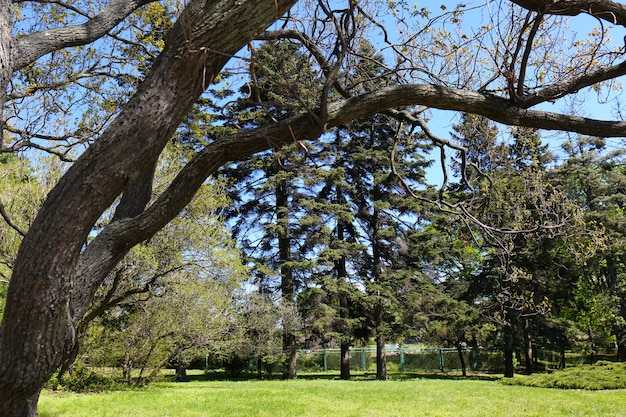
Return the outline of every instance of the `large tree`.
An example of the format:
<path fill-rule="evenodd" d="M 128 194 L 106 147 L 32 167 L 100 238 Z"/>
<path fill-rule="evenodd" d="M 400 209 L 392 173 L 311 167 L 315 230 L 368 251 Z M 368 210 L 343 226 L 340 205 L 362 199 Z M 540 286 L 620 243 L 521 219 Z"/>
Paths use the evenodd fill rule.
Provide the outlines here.
<path fill-rule="evenodd" d="M 413 121 L 417 116 L 397 108 L 416 105 L 481 114 L 502 123 L 607 136 L 626 136 L 626 123 L 619 120 L 601 121 L 531 108 L 615 78 L 626 72 L 621 50 L 610 50 L 603 44 L 605 37 L 565 46 L 560 42 L 548 42 L 564 28 L 558 16 L 589 14 L 612 25 L 626 25 L 626 8 L 611 0 L 573 1 L 516 0 L 499 2 L 502 11 L 467 36 L 456 30 L 445 31 L 446 24 L 462 21 L 464 11 L 455 8 L 435 18 L 426 10 L 393 10 L 408 38 L 395 40 L 384 29 L 383 20 L 376 22 L 375 10 L 361 2 L 347 2 L 336 8 L 321 0 L 307 16 L 285 15 L 296 4 L 296 0 L 189 0 L 182 8 L 155 58 L 145 61 L 147 76 L 139 79 L 136 90 L 122 106 L 115 106 L 103 126 L 49 194 L 21 244 L 12 273 L 0 335 L 0 416 L 36 415 L 36 404 L 42 385 L 73 349 L 76 324 L 88 309 L 99 286 L 131 247 L 151 237 L 183 209 L 207 177 L 223 164 L 263 150 L 304 139 L 317 139 L 324 131 L 353 120 L 389 110 L 396 116 Z M 300 114 L 271 124 L 211 137 L 158 198 L 149 204 L 151 180 L 160 152 L 197 101 L 230 60 L 257 37 L 290 37 L 304 43 L 326 80 L 314 107 L 303 108 Z M 37 60 L 73 54 L 79 45 L 93 44 L 92 53 L 98 54 L 98 40 L 121 37 L 113 29 L 136 10 L 152 2 L 147 0 L 125 1 L 113 0 L 94 13 L 86 3 L 32 2 L 34 8 L 19 16 L 39 16 L 50 7 L 69 7 L 74 18 L 52 25 L 14 26 L 16 6 L 29 6 L 28 2 L 0 0 L 0 102 L 3 108 L 2 128 L 6 132 L 14 131 L 8 111 L 10 100 L 27 95 L 28 91 L 16 91 L 15 76 Z M 339 81 L 340 67 L 349 65 L 353 51 L 350 41 L 368 32 L 380 34 L 398 67 L 388 69 L 402 82 L 367 93 L 347 93 Z M 80 85 L 80 74 L 60 73 L 47 86 Z M 36 148 L 45 135 L 31 141 L 3 136 L 2 150 L 10 151 L 17 142 Z M 91 229 L 114 206 L 115 216 L 94 235 Z M 263 32 L 278 19 L 284 22 L 271 32 Z M 383 6 L 403 7 L 401 3 L 389 2 Z M 82 107 L 70 107 L 68 111 L 81 112 Z M 31 115 L 43 109 L 33 106 Z"/>

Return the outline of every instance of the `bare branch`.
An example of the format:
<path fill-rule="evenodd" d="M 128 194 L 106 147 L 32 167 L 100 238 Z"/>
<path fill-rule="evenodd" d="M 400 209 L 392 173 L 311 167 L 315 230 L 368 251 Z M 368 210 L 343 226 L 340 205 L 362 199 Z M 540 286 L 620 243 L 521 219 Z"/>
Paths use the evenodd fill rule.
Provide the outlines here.
<path fill-rule="evenodd" d="M 77 14 L 78 15 L 89 18 L 89 14 L 78 8 L 73 6 L 72 5 L 62 1 L 54 0 L 36 0 L 32 2 L 43 4 L 56 4 L 73 12 Z M 19 1 L 14 1 L 14 3 L 22 3 L 27 1 L 25 0 L 17 0 Z"/>
<path fill-rule="evenodd" d="M 332 68 L 324 54 L 314 42 L 305 34 L 299 31 L 293 30 L 283 29 L 281 30 L 267 31 L 255 38 L 261 40 L 291 39 L 300 41 L 316 60 L 325 76 L 329 78 Z M 338 81 L 334 81 L 333 86 L 342 97 L 346 98 L 350 96 L 349 94 Z"/>
<path fill-rule="evenodd" d="M 520 65 L 517 88 L 517 92 L 516 97 L 522 97 L 524 94 L 524 85 L 525 81 L 528 62 L 533 46 L 534 40 L 543 20 L 543 13 L 538 13 L 534 20 L 533 24 L 530 31 Z"/>
<path fill-rule="evenodd" d="M 86 22 L 78 25 L 50 29 L 30 34 L 16 40 L 12 53 L 12 62 L 13 70 L 17 70 L 26 66 L 46 54 L 64 48 L 88 44 L 102 37 L 133 12 L 144 5 L 156 0 L 116 0 L 106 7 L 97 15 Z"/>
<path fill-rule="evenodd" d="M 516 125 L 551 130 L 570 131 L 592 136 L 619 137 L 626 135 L 626 121 L 605 121 L 536 110 L 529 110 L 503 98 L 481 93 L 428 84 L 413 84 L 385 87 L 371 93 L 351 98 L 331 105 L 329 111 L 329 127 L 347 123 L 354 118 L 363 117 L 382 112 L 387 109 L 405 106 L 421 105 L 444 110 L 454 110 L 481 115 L 498 122 L 509 125 Z"/>
<path fill-rule="evenodd" d="M 8 94 L 8 99 L 14 100 L 32 96 L 39 91 L 43 91 L 60 90 L 64 88 L 68 85 L 77 81 L 83 78 L 92 77 L 97 74 L 89 72 L 82 71 L 79 73 L 75 74 L 68 78 L 47 84 L 32 84 L 20 91 L 13 91 Z M 96 75 L 103 75 L 102 72 Z"/>
<path fill-rule="evenodd" d="M 560 98 L 584 88 L 598 83 L 616 78 L 626 74 L 626 61 L 612 66 L 602 67 L 590 72 L 585 73 L 567 80 L 553 84 L 538 91 L 523 97 L 518 98 L 518 105 L 524 108 L 528 108 L 543 102 Z"/>
<path fill-rule="evenodd" d="M 588 14 L 604 20 L 611 23 L 626 26 L 626 5 L 610 0 L 509 0 L 513 3 L 526 9 L 553 15 L 575 16 L 581 14 Z"/>
<path fill-rule="evenodd" d="M 13 222 L 11 218 L 7 212 L 2 202 L 0 202 L 0 215 L 9 226 L 22 236 L 26 236 L 26 232 Z"/>

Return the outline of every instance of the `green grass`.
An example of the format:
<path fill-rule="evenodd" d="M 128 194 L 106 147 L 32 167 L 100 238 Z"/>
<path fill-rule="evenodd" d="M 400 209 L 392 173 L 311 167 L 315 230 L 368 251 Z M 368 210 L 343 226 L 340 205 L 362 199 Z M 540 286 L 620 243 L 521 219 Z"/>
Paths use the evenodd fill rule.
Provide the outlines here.
<path fill-rule="evenodd" d="M 602 416 L 607 417 L 626 416 L 626 390 L 598 391 L 566 390 L 504 385 L 494 381 L 476 380 L 422 378 L 385 381 L 344 381 L 325 379 L 300 379 L 293 381 L 194 381 L 182 384 L 160 383 L 143 389 L 107 392 L 98 394 L 78 394 L 63 392 L 43 392 L 40 402 L 40 417 L 114 416 L 159 417 L 218 416 L 222 417 L 239 416 L 245 417 L 266 416 L 322 417 L 326 416 L 357 417 L 418 417 L 422 416 L 451 417 L 495 416 L 518 417 Z"/>

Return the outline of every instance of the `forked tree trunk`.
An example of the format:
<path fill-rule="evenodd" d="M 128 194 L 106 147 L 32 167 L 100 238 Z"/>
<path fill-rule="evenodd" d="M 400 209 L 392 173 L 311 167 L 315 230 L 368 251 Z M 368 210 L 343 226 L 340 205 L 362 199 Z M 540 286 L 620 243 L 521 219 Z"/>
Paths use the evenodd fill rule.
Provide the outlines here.
<path fill-rule="evenodd" d="M 134 245 L 152 236 L 181 211 L 209 174 L 236 154 L 251 149 L 222 147 L 210 160 L 198 158 L 157 201 L 146 210 L 142 207 L 128 211 L 137 215 L 111 222 L 85 247 L 91 228 L 120 194 L 129 189 L 153 166 L 161 151 L 204 90 L 232 56 L 294 4 L 296 0 L 218 1 L 190 0 L 167 38 L 165 47 L 136 93 L 101 135 L 68 170 L 48 196 L 21 245 L 14 267 L 0 333 L 0 417 L 36 416 L 36 401 L 43 385 L 74 349 L 75 326 L 88 309 L 96 290 L 115 266 Z M 12 1 L 0 0 L 0 105 L 5 101 L 8 80 L 14 71 L 10 61 Z"/>

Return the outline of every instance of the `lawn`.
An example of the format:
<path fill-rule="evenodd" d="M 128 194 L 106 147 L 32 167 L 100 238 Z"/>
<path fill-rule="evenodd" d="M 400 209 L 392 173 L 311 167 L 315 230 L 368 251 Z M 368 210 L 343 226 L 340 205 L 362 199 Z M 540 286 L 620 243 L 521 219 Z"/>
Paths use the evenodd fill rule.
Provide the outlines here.
<path fill-rule="evenodd" d="M 43 392 L 40 402 L 40 417 L 47 417 L 107 417 L 134 416 L 138 417 L 243 416 L 268 416 L 320 417 L 324 416 L 359 417 L 410 417 L 425 416 L 442 417 L 503 416 L 507 417 L 546 416 L 552 417 L 569 416 L 626 416 L 626 390 L 587 391 L 579 390 L 564 390 L 504 385 L 494 381 L 468 380 L 452 380 L 423 378 L 385 381 L 345 381 L 322 379 L 301 379 L 293 381 L 194 381 L 187 383 L 160 383 L 142 389 L 90 394 L 76 394 L 64 392 Z"/>

